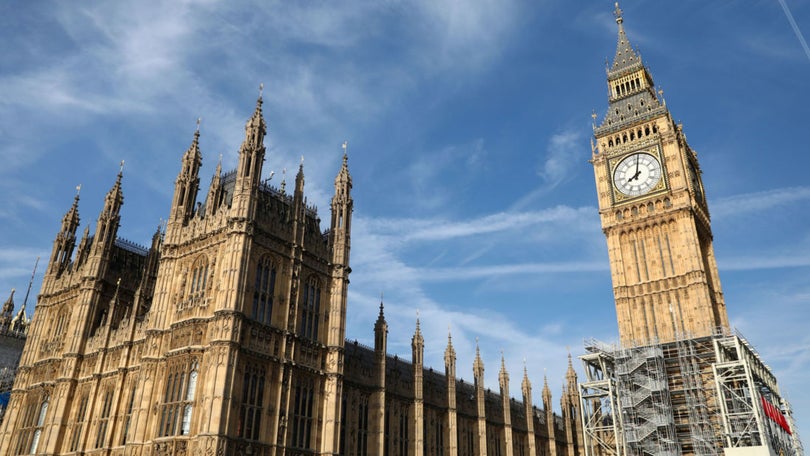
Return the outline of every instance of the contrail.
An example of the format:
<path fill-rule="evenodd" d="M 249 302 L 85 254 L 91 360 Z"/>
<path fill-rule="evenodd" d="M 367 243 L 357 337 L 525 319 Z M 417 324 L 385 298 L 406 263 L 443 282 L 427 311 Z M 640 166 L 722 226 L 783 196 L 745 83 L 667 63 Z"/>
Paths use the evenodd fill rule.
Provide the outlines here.
<path fill-rule="evenodd" d="M 778 0 L 793 30 L 796 36 L 803 48 L 805 53 L 810 61 L 810 48 L 807 43 L 795 20 L 786 3 L 785 0 Z"/>

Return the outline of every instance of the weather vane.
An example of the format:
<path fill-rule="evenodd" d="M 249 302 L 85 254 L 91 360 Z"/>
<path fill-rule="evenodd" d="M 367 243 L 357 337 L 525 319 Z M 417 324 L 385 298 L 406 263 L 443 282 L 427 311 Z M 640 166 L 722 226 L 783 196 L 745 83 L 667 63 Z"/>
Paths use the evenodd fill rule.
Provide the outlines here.
<path fill-rule="evenodd" d="M 121 159 L 119 172 L 123 173 L 123 169 L 125 161 Z"/>
<path fill-rule="evenodd" d="M 76 187 L 76 196 L 78 197 L 80 194 L 81 189 L 82 185 L 83 184 L 78 184 Z"/>
<path fill-rule="evenodd" d="M 201 121 L 201 117 L 198 117 L 196 121 L 196 132 L 199 132 L 200 128 Z"/>
<path fill-rule="evenodd" d="M 259 90 L 259 97 L 261 98 L 263 95 L 263 83 L 260 83 Z"/>

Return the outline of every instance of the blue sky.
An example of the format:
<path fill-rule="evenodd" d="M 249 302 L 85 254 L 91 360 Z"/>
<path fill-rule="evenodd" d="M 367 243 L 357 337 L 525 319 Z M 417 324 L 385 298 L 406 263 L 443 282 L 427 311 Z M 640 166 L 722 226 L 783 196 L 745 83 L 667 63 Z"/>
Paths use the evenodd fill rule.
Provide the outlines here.
<path fill-rule="evenodd" d="M 471 378 L 475 338 L 479 336 L 488 385 L 495 387 L 501 349 L 512 377 L 511 391 L 517 395 L 524 357 L 538 397 L 546 372 L 557 404 L 568 349 L 580 355 L 584 338 L 617 339 L 617 334 L 606 248 L 598 219 L 589 144 L 593 109 L 601 118 L 608 104 L 604 61 L 615 53 L 616 33 L 612 2 L 390 0 L 359 2 L 116 2 L 7 2 L 0 6 L 0 193 L 0 295 L 16 286 L 19 305 L 36 257 L 47 258 L 61 218 L 81 183 L 81 223 L 93 225 L 122 159 L 126 161 L 121 236 L 144 245 L 168 210 L 180 159 L 201 116 L 202 182 L 205 187 L 221 153 L 224 169 L 234 167 L 245 122 L 253 110 L 259 83 L 264 83 L 264 113 L 269 126 L 264 173 L 276 184 L 305 157 L 306 193 L 325 221 L 343 140 L 348 140 L 355 204 L 347 336 L 370 345 L 380 292 L 384 292 L 392 352 L 408 357 L 417 308 L 421 316 L 428 364 L 439 368 L 450 324 L 462 378 Z M 800 429 L 810 430 L 810 393 L 804 384 L 810 367 L 810 229 L 807 129 L 810 100 L 810 52 L 800 33 L 810 29 L 810 1 L 768 0 L 744 2 L 658 1 L 623 2 L 625 27 L 700 159 L 714 227 L 715 247 L 732 324 L 748 337 L 776 373 L 797 414 Z"/>

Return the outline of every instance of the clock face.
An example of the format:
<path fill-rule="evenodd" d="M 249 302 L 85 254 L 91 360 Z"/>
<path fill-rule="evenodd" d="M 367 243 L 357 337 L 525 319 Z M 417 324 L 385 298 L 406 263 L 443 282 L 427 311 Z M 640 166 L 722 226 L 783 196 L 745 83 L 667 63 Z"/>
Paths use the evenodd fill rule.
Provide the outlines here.
<path fill-rule="evenodd" d="M 624 195 L 633 197 L 643 195 L 651 191 L 662 178 L 661 164 L 654 156 L 648 153 L 641 152 L 630 155 L 624 158 L 616 167 L 614 171 L 613 179 L 615 187 Z"/>

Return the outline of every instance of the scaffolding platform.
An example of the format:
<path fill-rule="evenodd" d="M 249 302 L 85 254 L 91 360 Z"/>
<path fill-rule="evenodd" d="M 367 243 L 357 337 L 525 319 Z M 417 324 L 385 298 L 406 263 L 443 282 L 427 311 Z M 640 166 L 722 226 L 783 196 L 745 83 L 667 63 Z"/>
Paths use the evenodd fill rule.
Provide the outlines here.
<path fill-rule="evenodd" d="M 592 339 L 585 342 L 585 354 L 580 357 L 585 369 L 585 381 L 580 384 L 585 456 L 695 455 L 742 454 L 764 450 L 765 454 L 803 456 L 803 450 L 795 428 L 789 403 L 780 395 L 775 377 L 756 352 L 739 332 L 719 331 L 712 336 L 694 338 L 684 335 L 672 342 L 626 347 L 608 344 Z"/>

